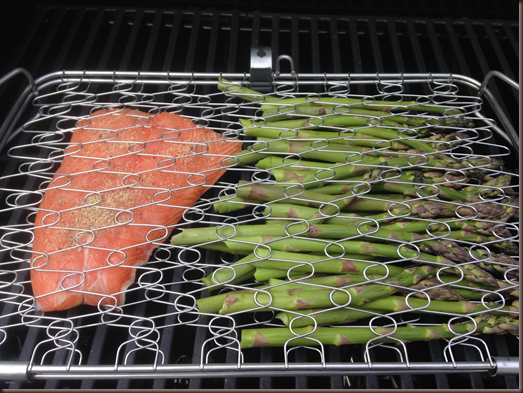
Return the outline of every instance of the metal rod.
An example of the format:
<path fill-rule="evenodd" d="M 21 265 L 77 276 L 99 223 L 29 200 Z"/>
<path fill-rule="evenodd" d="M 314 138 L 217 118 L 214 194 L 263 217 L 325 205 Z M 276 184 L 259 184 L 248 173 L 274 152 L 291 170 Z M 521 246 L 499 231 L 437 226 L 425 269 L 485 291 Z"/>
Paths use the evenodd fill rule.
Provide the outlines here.
<path fill-rule="evenodd" d="M 497 368 L 492 366 L 490 362 L 457 362 L 455 366 L 449 362 L 436 362 L 432 363 L 422 362 L 399 363 L 389 362 L 376 362 L 371 366 L 367 363 L 329 363 L 324 366 L 318 363 L 289 363 L 287 369 L 284 363 L 256 364 L 242 364 L 240 368 L 232 369 L 230 364 L 207 364 L 202 368 L 198 365 L 188 364 L 170 365 L 146 366 L 142 365 L 120 366 L 116 369 L 112 366 L 71 366 L 68 371 L 62 366 L 35 365 L 29 368 L 27 375 L 23 372 L 28 369 L 27 364 L 17 364 L 15 368 L 12 363 L 2 362 L 0 366 L 0 377 L 10 379 L 47 379 L 51 378 L 70 379 L 81 379 L 87 377 L 99 379 L 112 379 L 129 378 L 133 379 L 146 378 L 176 378 L 231 377 L 292 376 L 334 375 L 365 374 L 385 375 L 396 374 L 410 374 L 482 372 L 495 372 Z M 510 368 L 505 367 L 502 373 L 513 373 L 516 360 L 511 358 L 501 364 L 511 364 Z"/>

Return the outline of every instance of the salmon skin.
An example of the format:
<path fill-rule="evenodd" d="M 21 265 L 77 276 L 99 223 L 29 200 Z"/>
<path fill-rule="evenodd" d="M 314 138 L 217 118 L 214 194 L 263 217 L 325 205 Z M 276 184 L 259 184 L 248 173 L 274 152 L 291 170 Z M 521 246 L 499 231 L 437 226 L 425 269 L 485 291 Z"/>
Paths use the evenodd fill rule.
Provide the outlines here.
<path fill-rule="evenodd" d="M 242 149 L 238 139 L 225 139 L 212 130 L 195 126 L 191 120 L 175 114 L 164 112 L 154 115 L 126 108 L 97 111 L 77 124 L 61 165 L 46 189 L 36 215 L 31 263 L 31 282 L 37 309 L 46 312 L 64 310 L 83 304 L 114 307 L 124 305 L 126 289 L 135 281 L 136 267 L 146 264 L 153 250 L 166 240 L 188 207 L 192 207 L 204 192 L 217 181 L 225 171 L 224 160 Z"/>

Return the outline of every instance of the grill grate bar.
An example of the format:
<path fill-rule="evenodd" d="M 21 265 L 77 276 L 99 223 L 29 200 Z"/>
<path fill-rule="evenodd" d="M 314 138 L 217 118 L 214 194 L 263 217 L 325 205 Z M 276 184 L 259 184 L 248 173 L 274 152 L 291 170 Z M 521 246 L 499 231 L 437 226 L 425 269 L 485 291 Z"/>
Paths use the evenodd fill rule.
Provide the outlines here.
<path fill-rule="evenodd" d="M 352 18 L 348 18 L 346 21 L 349 27 L 350 37 L 349 36 L 350 44 L 351 49 L 352 47 L 353 61 L 353 68 L 356 73 L 361 73 L 363 69 L 360 44 L 359 45 L 358 33 L 356 27 L 356 21 Z M 358 88 L 358 92 L 365 89 Z"/>
<path fill-rule="evenodd" d="M 488 24 L 483 24 L 483 28 L 484 28 L 491 46 L 493 50 L 500 65 L 500 71 L 501 71 L 512 79 L 517 80 L 519 77 L 515 76 L 504 53 L 501 48 L 501 46 L 493 30 L 492 24 L 486 23 Z M 514 98 L 517 99 L 517 92 L 514 91 Z M 482 54 L 484 57 L 485 55 L 483 52 Z"/>
<path fill-rule="evenodd" d="M 95 45 L 95 39 L 100 28 L 106 10 L 98 9 L 95 17 L 92 23 L 88 34 L 75 66 L 75 69 L 84 69 L 86 66 L 87 60 L 92 49 L 93 45 Z"/>
<path fill-rule="evenodd" d="M 376 25 L 376 20 L 373 18 L 369 18 L 367 22 L 368 26 L 370 43 L 376 72 L 381 73 L 385 72 L 383 64 L 382 51 L 380 47 Z"/>
<path fill-rule="evenodd" d="M 452 50 L 452 56 L 451 60 L 457 61 L 457 65 L 459 72 L 466 75 L 470 75 L 470 70 L 467 62 L 465 58 L 463 49 L 462 49 L 456 34 L 456 32 L 452 23 L 450 20 L 445 20 L 444 25 L 440 27 L 445 29 L 447 35 L 450 42 L 450 46 Z M 450 65 L 453 66 L 453 64 Z"/>
<path fill-rule="evenodd" d="M 216 49 L 219 45 L 218 44 L 218 37 L 220 30 L 220 19 L 218 15 L 214 14 L 213 13 L 212 18 L 211 36 L 210 38 L 208 52 L 206 68 L 205 67 L 206 72 L 212 72 L 215 68 Z"/>
<path fill-rule="evenodd" d="M 273 378 L 269 376 L 262 376 L 264 377 L 260 377 L 260 381 L 259 386 L 260 389 L 274 389 Z M 264 363 L 269 363 L 273 360 L 272 357 L 272 351 L 268 348 L 260 348 L 260 361 Z"/>
<path fill-rule="evenodd" d="M 291 38 L 290 42 L 291 48 L 291 56 L 294 61 L 295 71 L 299 73 L 300 67 L 300 53 L 301 49 L 300 45 L 300 36 L 299 31 L 300 27 L 299 25 L 300 17 L 296 15 L 292 15 L 291 20 Z"/>
<path fill-rule="evenodd" d="M 449 68 L 444 55 L 440 44 L 440 40 L 438 39 L 433 20 L 424 21 L 426 26 L 430 42 L 432 47 L 432 51 L 431 51 L 434 55 L 433 59 L 437 61 L 432 64 L 437 64 L 438 66 L 437 70 L 443 73 L 449 73 Z"/>
<path fill-rule="evenodd" d="M 271 33 L 271 48 L 273 52 L 273 54 L 278 54 L 280 53 L 279 48 L 279 36 L 277 32 L 279 32 L 280 28 L 281 18 L 280 16 L 275 16 L 272 18 Z"/>
<path fill-rule="evenodd" d="M 506 22 L 502 22 L 502 24 L 503 28 L 508 40 L 509 41 L 513 51 L 513 54 L 517 57 L 519 56 L 519 52 L 520 46 L 518 38 L 515 35 L 513 31 L 513 25 L 511 23 L 504 21 Z"/>
<path fill-rule="evenodd" d="M 135 13 L 133 11 L 134 17 L 132 24 L 132 28 L 130 33 L 127 38 L 127 42 L 125 48 L 124 54 L 123 54 L 119 68 L 121 70 L 129 70 L 128 66 L 133 50 L 136 45 L 136 42 L 140 28 L 141 28 L 141 22 L 143 18 L 143 11 L 138 9 Z"/>
<path fill-rule="evenodd" d="M 64 23 L 64 16 L 66 12 L 65 9 L 61 9 L 58 13 L 56 17 L 54 17 L 51 15 L 47 15 L 47 18 L 54 21 L 41 43 L 38 51 L 36 55 L 33 59 L 32 65 L 29 69 L 29 71 L 32 75 L 36 75 L 43 70 L 44 74 L 46 72 L 46 68 L 43 64 L 45 58 L 51 50 L 50 49 L 51 42 L 55 39 L 59 39 L 60 38 L 55 38 L 57 35 L 61 24 Z M 51 10 L 47 10 L 46 13 L 51 14 Z"/>
<path fill-rule="evenodd" d="M 468 376 L 470 379 L 470 385 L 472 389 L 485 389 L 482 379 L 482 375 L 478 373 L 472 373 Z M 478 361 L 478 353 L 476 348 L 471 347 L 467 346 L 462 348 L 465 356 L 465 360 L 474 362 Z"/>
<path fill-rule="evenodd" d="M 337 24 L 338 24 L 337 18 L 330 18 L 329 21 L 330 34 L 329 35 L 331 39 L 331 59 L 333 67 L 333 71 L 336 73 L 341 73 L 342 71 L 341 62 L 339 32 Z"/>
<path fill-rule="evenodd" d="M 239 22 L 239 18 L 240 18 L 238 10 L 234 10 L 230 16 L 231 18 L 231 27 L 230 32 L 229 45 L 227 53 L 227 66 L 226 68 L 227 72 L 233 72 L 238 71 L 236 68 L 237 62 L 236 58 L 238 50 L 238 42 Z M 275 20 L 278 18 L 274 18 Z"/>
<path fill-rule="evenodd" d="M 201 13 L 196 11 L 192 15 L 193 17 L 191 21 L 190 33 L 190 37 L 189 41 L 184 70 L 186 72 L 190 72 L 195 70 L 195 58 L 197 50 L 199 50 L 198 37 L 200 29 L 201 19 Z"/>
<path fill-rule="evenodd" d="M 141 70 L 151 70 L 151 63 L 154 51 L 157 49 L 157 45 L 160 28 L 162 25 L 162 18 L 164 13 L 158 11 L 154 13 L 154 19 L 152 23 L 152 28 L 143 58 Z M 152 65 L 157 67 L 157 64 Z"/>
<path fill-rule="evenodd" d="M 320 61 L 321 51 L 319 40 L 318 19 L 314 15 L 310 20 L 310 31 L 311 47 L 310 51 L 312 55 L 312 67 L 313 73 L 317 74 L 321 73 Z"/>
<path fill-rule="evenodd" d="M 406 69 L 402 55 L 402 52 L 400 44 L 398 40 L 398 35 L 396 27 L 396 22 L 397 21 L 393 20 L 386 21 L 387 25 L 388 36 L 390 40 L 390 44 L 394 55 L 394 63 L 396 67 L 395 72 L 399 72 Z"/>
<path fill-rule="evenodd" d="M 412 46 L 410 50 L 412 51 L 416 64 L 416 69 L 420 72 L 427 72 L 427 68 L 425 62 L 423 58 L 422 52 L 417 35 L 416 27 L 412 19 L 408 19 L 407 24 L 410 40 Z"/>
<path fill-rule="evenodd" d="M 86 365 L 96 365 L 101 364 L 103 357 L 103 352 L 105 345 L 106 340 L 108 333 L 108 326 L 104 324 L 96 327 L 94 334 L 92 337 L 92 342 L 97 344 L 96 345 L 92 345 L 87 360 Z M 95 387 L 96 380 L 91 378 L 87 378 L 82 381 L 80 389 L 91 389 Z"/>
<path fill-rule="evenodd" d="M 66 36 L 67 37 L 64 43 L 61 47 L 61 49 L 52 66 L 52 70 L 60 69 L 67 60 L 67 57 L 73 44 L 73 42 L 77 35 L 83 19 L 85 16 L 85 9 L 81 8 L 78 12 L 75 13 L 76 15 L 69 31 Z"/>
<path fill-rule="evenodd" d="M 111 53 L 113 50 L 118 33 L 121 27 L 122 22 L 124 15 L 124 11 L 121 9 L 117 9 L 115 17 L 109 34 L 107 38 L 106 44 L 100 58 L 98 68 L 100 71 L 108 68 L 107 62 L 112 58 Z"/>
<path fill-rule="evenodd" d="M 444 361 L 443 354 L 442 356 L 443 350 L 442 343 L 435 341 L 429 341 L 428 345 L 430 356 L 431 361 L 436 362 L 440 362 Z M 443 374 L 436 373 L 434 375 L 436 382 L 437 389 L 449 389 L 449 383 L 447 375 Z"/>
<path fill-rule="evenodd" d="M 471 46 L 476 57 L 479 67 L 481 71 L 485 76 L 489 71 L 494 68 L 488 64 L 488 60 L 485 55 L 482 46 L 478 40 L 478 36 L 475 31 L 470 20 L 465 18 L 464 24 L 470 40 Z M 507 105 L 505 101 L 504 96 L 499 89 L 497 81 L 493 80 L 489 82 L 488 87 L 495 96 L 499 97 L 497 101 L 501 107 L 506 112 L 504 113 L 509 113 L 506 106 Z M 515 91 L 510 92 L 515 96 L 515 103 L 518 99 L 519 92 Z M 492 56 L 492 58 L 497 58 L 497 56 Z M 513 124 L 517 124 L 515 120 Z M 495 62 L 498 64 L 500 62 Z"/>
<path fill-rule="evenodd" d="M 163 66 L 162 71 L 167 72 L 172 70 L 173 58 L 176 52 L 178 41 L 179 32 L 179 28 L 174 28 L 177 26 L 181 26 L 182 14 L 181 12 L 173 12 L 173 21 L 170 35 L 164 62 Z"/>

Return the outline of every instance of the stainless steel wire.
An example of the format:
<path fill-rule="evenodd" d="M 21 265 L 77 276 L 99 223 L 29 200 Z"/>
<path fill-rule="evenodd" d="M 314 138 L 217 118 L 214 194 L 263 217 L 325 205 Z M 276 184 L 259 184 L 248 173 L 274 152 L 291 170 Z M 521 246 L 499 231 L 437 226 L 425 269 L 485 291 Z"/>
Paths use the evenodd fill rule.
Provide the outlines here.
<path fill-rule="evenodd" d="M 290 323 L 291 338 L 274 351 L 284 355 L 281 364 L 249 364 L 248 350 L 241 347 L 242 330 L 283 326 L 277 315 L 288 312 L 277 293 L 288 285 L 329 292 L 328 306 L 305 314 L 299 306 L 289 313 L 293 323 L 308 318 L 317 332 L 319 317 L 331 310 L 362 311 L 353 305 L 354 290 L 372 284 L 394 289 L 407 297 L 396 309 L 367 309 L 367 319 L 351 323 L 346 330 L 367 326 L 376 335 L 364 345 L 364 372 L 381 373 L 383 369 L 414 373 L 420 367 L 432 372 L 467 369 L 467 365 L 455 352 L 457 346 L 471 346 L 479 352 L 483 369 L 494 370 L 495 362 L 487 344 L 479 337 L 457 333 L 444 347 L 445 362 L 453 366 L 434 370 L 433 364 L 411 361 L 409 345 L 392 334 L 402 326 L 434 326 L 437 320 L 474 322 L 480 311 L 459 313 L 427 308 L 435 291 L 469 289 L 465 267 L 473 263 L 498 274 L 499 289 L 473 286 L 479 296 L 468 303 L 493 307 L 501 313 L 510 305 L 503 294 L 519 290 L 518 254 L 506 259 L 492 252 L 499 243 L 519 244 L 519 223 L 502 215 L 508 211 L 517 218 L 518 173 L 493 163 L 509 158 L 512 147 L 494 142 L 496 120 L 482 116 L 483 97 L 461 93 L 480 84 L 460 75 L 411 74 L 341 75 L 274 75 L 274 92 L 258 95 L 252 102 L 215 89 L 219 76 L 249 86 L 247 75 L 73 72 L 46 75 L 35 82 L 39 92 L 32 102 L 36 115 L 11 131 L 8 155 L 10 161 L 0 180 L 2 197 L 0 237 L 0 351 L 15 329 L 32 329 L 40 338 L 31 352 L 25 376 L 83 378 L 86 373 L 107 377 L 154 378 L 166 370 L 171 375 L 188 370 L 187 365 L 168 364 L 160 345 L 166 330 L 182 326 L 204 332 L 197 368 L 189 370 L 194 375 L 235 375 L 254 372 L 265 375 L 286 371 L 297 373 L 293 360 L 293 342 L 314 354 L 319 371 L 350 373 L 362 364 L 330 365 L 327 346 Z M 46 187 L 71 147 L 68 141 L 80 122 L 101 109 L 134 108 L 153 114 L 168 111 L 190 118 L 196 125 L 210 128 L 226 137 L 240 137 L 250 154 L 274 160 L 263 166 L 252 160 L 243 165 L 231 165 L 226 176 L 185 212 L 174 233 L 187 233 L 191 228 L 212 227 L 211 235 L 188 245 L 170 244 L 164 235 L 161 242 L 143 238 L 143 244 L 152 243 L 157 247 L 146 266 L 135 266 L 137 280 L 125 291 L 126 303 L 112 306 L 85 306 L 65 312 L 43 313 L 37 310 L 30 283 L 34 219 Z M 433 264 L 441 268 L 438 278 L 453 272 L 454 282 L 441 280 L 408 288 L 386 281 L 395 265 L 410 267 L 422 262 L 427 241 L 450 240 L 451 228 L 473 221 L 485 228 L 482 241 L 469 240 L 469 255 L 450 266 L 441 261 Z M 353 126 L 338 126 L 330 120 L 356 112 L 352 105 L 338 103 L 331 113 L 294 116 L 299 107 L 295 102 L 264 116 L 259 104 L 271 105 L 270 97 L 303 98 L 311 104 L 351 96 L 373 110 L 381 101 L 394 100 L 393 114 L 358 114 L 364 123 Z M 96 369 L 84 365 L 87 356 L 77 344 L 85 331 L 103 326 L 122 338 L 115 345 L 113 363 Z M 324 271 L 318 267 L 330 261 L 346 261 L 340 274 L 356 264 L 370 262 L 387 270 L 385 277 L 363 271 L 363 281 L 348 281 L 340 287 L 302 281 Z M 356 241 L 382 241 L 378 231 L 397 221 L 432 224 L 408 241 L 393 232 L 387 244 L 396 250 L 396 257 L 376 256 L 370 248 L 354 255 Z M 202 313 L 196 301 L 210 294 L 202 279 L 208 275 L 223 296 L 249 291 L 253 295 L 251 307 Z M 411 110 L 426 102 L 458 108 L 467 123 L 453 122 L 455 116 L 447 112 L 441 114 L 417 113 L 418 123 L 407 128 L 394 122 L 401 116 L 408 117 Z M 252 252 L 244 267 L 258 261 L 256 273 L 268 273 L 271 260 L 290 268 L 277 279 L 239 280 L 235 268 Z M 362 207 L 357 216 L 338 207 L 348 197 L 331 192 L 322 203 L 309 197 L 310 184 L 320 182 L 346 192 Z M 310 236 L 320 221 L 350 224 L 353 232 L 335 239 Z M 284 193 L 265 199 L 238 198 L 243 188 L 284 185 Z M 391 199 L 374 191 L 383 182 L 412 187 L 408 200 L 401 197 Z M 281 225 L 284 234 L 241 235 L 238 231 L 261 222 Z M 311 219 L 276 212 L 290 205 L 329 212 Z M 478 196 L 473 201 L 445 199 L 439 186 L 458 193 L 466 187 Z M 315 258 L 291 259 L 285 251 L 296 251 L 287 240 L 297 240 Z M 398 137 L 385 142 L 377 137 L 365 137 L 364 130 L 393 130 Z M 433 142 L 440 137 L 434 155 L 411 147 L 416 140 Z M 481 178 L 511 177 L 513 181 L 501 185 L 481 186 Z M 331 136 L 296 139 L 297 135 L 319 127 Z M 235 362 L 212 365 L 213 357 L 225 352 L 234 353 Z M 345 153 L 344 161 L 327 163 L 314 159 L 319 153 L 334 156 Z M 88 244 L 97 233 L 89 230 L 78 234 L 76 246 Z M 271 151 L 268 144 L 273 140 L 294 143 L 288 150 Z M 451 211 L 448 217 L 431 214 L 423 205 L 432 204 Z M 444 153 L 456 165 L 443 168 L 430 160 Z M 255 132 L 263 127 L 277 132 L 273 138 L 255 139 Z M 400 360 L 392 365 L 374 355 L 384 350 Z M 403 146 L 395 154 L 403 164 L 389 164 L 391 145 Z M 348 178 L 337 175 L 348 169 L 362 168 L 360 177 Z M 65 365 L 54 367 L 51 358 L 57 353 L 65 353 Z M 0 376 L 20 377 L 21 373 L 0 365 Z M 299 119 L 302 123 L 292 126 L 270 125 L 274 119 L 289 121 Z M 366 147 L 350 154 L 340 149 L 340 143 Z M 431 184 L 422 181 L 428 172 L 440 174 Z M 140 178 L 129 172 L 128 179 L 138 186 Z M 300 169 L 308 181 L 296 182 Z M 374 93 L 357 94 L 360 85 Z M 368 163 L 369 156 L 386 158 Z M 386 205 L 378 215 L 375 204 Z M 201 183 L 196 177 L 186 187 Z M 219 204 L 225 206 L 224 212 L 216 210 Z M 381 342 L 387 336 L 393 343 Z M 426 87 L 431 94 L 420 94 Z M 174 228 L 159 228 L 166 233 Z M 292 174 L 285 170 L 300 168 Z M 130 214 L 124 208 L 118 214 Z"/>

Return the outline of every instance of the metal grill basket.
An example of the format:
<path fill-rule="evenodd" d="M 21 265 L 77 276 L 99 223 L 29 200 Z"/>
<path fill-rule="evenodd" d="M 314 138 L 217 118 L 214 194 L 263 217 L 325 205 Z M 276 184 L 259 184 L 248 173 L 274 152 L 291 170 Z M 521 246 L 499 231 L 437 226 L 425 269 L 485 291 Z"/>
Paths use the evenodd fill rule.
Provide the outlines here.
<path fill-rule="evenodd" d="M 459 193 L 463 186 L 476 191 L 480 202 L 447 201 L 459 214 L 445 222 L 473 220 L 491 224 L 495 233 L 480 244 L 470 241 L 471 249 L 488 250 L 502 242 L 519 245 L 519 230 L 517 198 L 519 175 L 509 162 L 518 151 L 517 134 L 486 86 L 491 75 L 482 83 L 461 75 L 439 74 L 273 74 L 270 91 L 245 99 L 237 95 L 240 86 L 251 87 L 250 74 L 209 74 L 64 71 L 47 75 L 29 84 L 2 126 L 2 149 L 9 157 L 1 175 L 0 240 L 0 350 L 11 351 L 14 360 L 25 357 L 29 361 L 0 362 L 0 379 L 62 378 L 171 378 L 322 375 L 485 372 L 518 373 L 518 358 L 500 358 L 493 349 L 496 337 L 465 332 L 440 340 L 441 362 L 427 362 L 417 346 L 394 338 L 393 332 L 406 325 L 426 327 L 459 322 L 479 323 L 474 318 L 485 312 L 473 311 L 461 314 L 437 310 L 423 310 L 435 301 L 427 299 L 427 288 L 410 288 L 408 299 L 426 299 L 425 306 L 406 305 L 405 309 L 369 311 L 368 317 L 348 324 L 344 329 L 371 328 L 375 335 L 368 342 L 340 347 L 325 345 L 298 329 L 280 348 L 241 348 L 240 342 L 243 330 L 283 326 L 274 290 L 282 283 L 259 289 L 262 284 L 252 278 L 241 280 L 230 266 L 245 256 L 240 250 L 253 250 L 257 261 L 267 260 L 269 252 L 281 250 L 269 232 L 261 236 L 235 239 L 239 226 L 278 223 L 286 232 L 282 239 L 300 239 L 324 248 L 323 261 L 346 258 L 352 253 L 339 243 L 373 239 L 364 225 L 372 224 L 374 232 L 393 218 L 403 217 L 403 221 L 422 222 L 403 200 L 379 200 L 390 205 L 378 220 L 374 218 L 352 227 L 357 233 L 334 240 L 306 237 L 317 222 L 275 215 L 273 209 L 282 202 L 296 200 L 307 206 L 307 187 L 290 178 L 282 182 L 288 186 L 279 201 L 238 201 L 238 189 L 276 184 L 275 176 L 297 161 L 307 164 L 314 153 L 339 154 L 333 141 L 363 141 L 358 130 L 388 128 L 397 132 L 397 138 L 386 145 L 370 138 L 367 153 L 385 157 L 392 143 L 407 143 L 417 139 L 435 141 L 443 135 L 437 150 L 462 163 L 462 167 L 439 169 L 445 173 L 440 185 Z M 44 191 L 61 162 L 66 146 L 78 122 L 99 109 L 127 107 L 154 114 L 165 110 L 191 118 L 196 125 L 211 128 L 226 138 L 240 138 L 249 152 L 232 160 L 225 175 L 203 195 L 194 207 L 187 210 L 172 234 L 183 229 L 220 226 L 211 237 L 189 245 L 159 244 L 147 265 L 136 268 L 137 281 L 127 289 L 125 304 L 115 308 L 82 306 L 66 311 L 47 313 L 36 311 L 30 280 L 34 218 Z M 270 97 L 302 98 L 311 103 L 350 96 L 371 109 L 379 101 L 390 100 L 397 103 L 390 118 L 361 114 L 366 124 L 341 128 L 331 124 L 329 114 L 303 115 L 300 126 L 275 128 L 279 136 L 260 141 L 253 133 L 296 110 L 295 103 L 264 116 L 260 105 L 270 103 Z M 392 183 L 416 168 L 430 164 L 431 152 L 404 152 L 404 165 L 375 164 L 376 174 L 349 182 L 335 175 L 344 168 L 357 166 L 363 155 L 355 152 L 345 162 L 308 168 L 315 182 L 328 181 L 331 186 L 347 185 L 360 201 L 378 201 L 370 189 L 385 179 Z M 484 257 L 473 262 L 493 265 L 502 287 L 477 289 L 483 295 L 470 302 L 495 308 L 501 314 L 512 306 L 503 293 L 519 291 L 518 265 Z M 249 289 L 255 292 L 254 307 L 245 312 L 201 313 L 196 300 Z M 407 129 L 393 123 L 394 116 L 410 116 L 417 106 L 428 102 L 460 109 L 467 119 L 467 125 L 453 123 L 453 113 L 416 113 L 421 122 Z M 411 254 L 402 255 L 402 244 L 423 251 L 420 239 L 405 240 L 395 236 L 388 244 L 398 248 L 398 258 L 365 257 L 361 262 L 374 261 L 375 266 L 419 266 Z M 294 142 L 296 133 L 320 126 L 339 137 L 300 141 L 306 150 L 270 152 L 270 141 Z M 369 274 L 363 282 L 349 283 L 340 290 L 322 283 L 312 285 L 331 292 L 331 308 L 351 309 L 351 302 L 336 303 L 336 293 L 345 293 L 364 284 L 384 285 L 384 278 Z M 436 188 L 412 179 L 406 181 L 415 190 L 410 199 L 422 203 L 443 199 Z M 509 175 L 509 183 L 480 189 L 480 182 L 462 183 L 468 172 L 481 169 L 483 176 L 498 177 Z M 97 345 L 111 361 L 93 364 L 93 354 L 85 351 L 104 332 L 117 339 Z M 481 216 L 480 204 L 511 212 L 513 219 L 500 219 Z M 208 276 L 217 280 L 223 272 L 230 272 L 228 281 L 216 283 L 214 291 L 200 280 Z M 278 165 L 262 167 L 248 157 L 276 157 Z M 190 361 L 184 362 L 188 342 L 201 342 L 200 351 L 189 355 Z M 339 104 L 331 115 L 345 115 L 355 109 L 350 105 Z M 456 282 L 435 287 L 465 288 L 463 277 L 456 276 Z M 477 361 L 463 359 L 462 348 L 473 348 Z M 297 284 L 296 268 L 279 278 Z M 35 337 L 18 349 L 16 342 L 30 333 Z M 440 240 L 446 237 L 428 230 L 421 235 Z M 228 92 L 217 89 L 219 78 L 227 80 Z M 336 211 L 328 216 L 334 221 L 344 215 Z M 218 202 L 229 210 L 221 214 L 216 207 Z M 304 260 L 300 267 L 309 266 L 314 271 L 314 263 Z M 305 224 L 306 232 L 293 230 Z M 386 336 L 392 337 L 391 342 L 379 341 Z M 492 165 L 499 160 L 507 164 L 499 166 Z M 386 334 L 377 327 L 389 327 Z M 292 317 L 301 316 L 299 307 Z M 331 206 L 340 199 L 324 203 Z M 400 205 L 408 209 L 397 212 Z M 517 263 L 519 255 L 510 258 Z M 283 265 L 292 261 L 278 260 Z"/>

